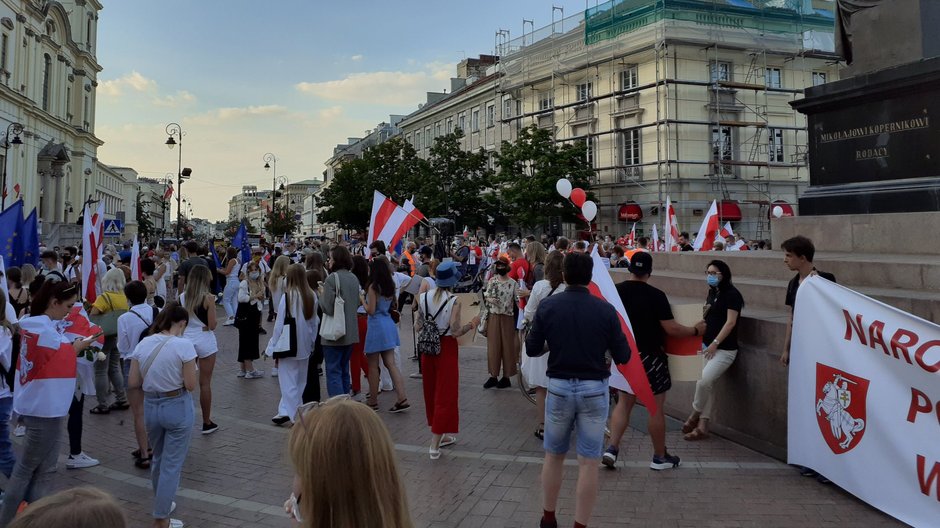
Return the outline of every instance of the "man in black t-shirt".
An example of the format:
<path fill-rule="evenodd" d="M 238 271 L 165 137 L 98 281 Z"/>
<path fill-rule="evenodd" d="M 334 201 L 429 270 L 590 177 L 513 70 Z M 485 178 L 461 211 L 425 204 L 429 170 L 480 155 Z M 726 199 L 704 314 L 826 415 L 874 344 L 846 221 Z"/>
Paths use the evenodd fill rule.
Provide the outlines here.
<path fill-rule="evenodd" d="M 706 327 L 703 320 L 694 327 L 689 327 L 676 323 L 668 300 L 664 292 L 648 284 L 652 268 L 652 256 L 649 252 L 637 251 L 629 262 L 630 279 L 617 285 L 617 290 L 630 320 L 639 354 L 657 403 L 657 411 L 649 418 L 648 429 L 653 446 L 654 455 L 650 465 L 651 469 L 660 470 L 678 467 L 680 463 L 679 457 L 671 455 L 667 452 L 665 444 L 665 424 L 664 407 L 667 391 L 672 387 L 665 347 L 665 336 L 682 337 L 702 335 Z M 603 464 L 609 468 L 614 468 L 619 451 L 619 444 L 627 427 L 636 396 L 624 387 L 618 387 L 615 380 L 610 384 L 619 390 L 619 398 L 610 420 L 610 443 L 602 458 Z"/>
<path fill-rule="evenodd" d="M 185 261 L 181 263 L 177 271 L 178 279 L 177 291 L 180 293 L 184 292 L 186 279 L 190 270 L 194 267 L 199 265 L 207 267 L 211 270 L 213 268 L 206 259 L 197 255 L 199 248 L 198 244 L 194 241 L 187 241 L 184 246 L 189 254 L 189 258 Z"/>
<path fill-rule="evenodd" d="M 678 241 L 680 251 L 694 251 L 693 245 L 689 243 L 690 238 L 688 232 L 681 232 Z"/>
<path fill-rule="evenodd" d="M 786 293 L 785 301 L 789 314 L 785 345 L 780 360 L 785 366 L 789 364 L 790 349 L 794 307 L 798 288 L 807 277 L 817 275 L 836 283 L 836 277 L 830 273 L 817 271 L 813 263 L 815 248 L 811 240 L 803 236 L 796 236 L 785 241 L 780 245 L 785 254 L 784 261 L 788 269 L 798 273 L 789 282 Z"/>

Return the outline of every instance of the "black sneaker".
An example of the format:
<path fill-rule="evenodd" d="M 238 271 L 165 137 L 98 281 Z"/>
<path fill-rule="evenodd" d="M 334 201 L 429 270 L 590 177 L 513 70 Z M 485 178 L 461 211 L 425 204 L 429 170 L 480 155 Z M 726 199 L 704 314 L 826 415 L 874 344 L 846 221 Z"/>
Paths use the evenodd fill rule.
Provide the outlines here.
<path fill-rule="evenodd" d="M 498 385 L 498 379 L 494 377 L 490 377 L 484 384 L 482 388 L 487 389 L 495 387 Z"/>
<path fill-rule="evenodd" d="M 654 455 L 649 468 L 656 471 L 679 467 L 680 463 L 680 458 L 676 456 L 670 455 L 668 452 L 662 457 Z"/>
<path fill-rule="evenodd" d="M 605 451 L 602 457 L 602 464 L 608 468 L 615 469 L 615 465 L 618 457 L 619 451 L 617 447 L 613 446 L 609 446 Z"/>
<path fill-rule="evenodd" d="M 276 416 L 272 418 L 272 422 L 277 425 L 280 426 L 290 421 L 290 417 L 281 415 L 282 416 Z"/>
<path fill-rule="evenodd" d="M 216 424 L 212 422 L 208 424 L 203 424 L 202 429 L 202 434 L 207 435 L 216 432 L 220 427 Z"/>
<path fill-rule="evenodd" d="M 511 383 L 509 379 L 507 377 L 503 377 L 498 381 L 497 388 L 507 388 L 511 387 Z"/>
<path fill-rule="evenodd" d="M 800 470 L 800 475 L 806 477 L 817 477 L 818 475 L 819 474 L 810 468 L 802 466 L 797 466 Z"/>
<path fill-rule="evenodd" d="M 263 328 L 259 328 L 258 332 L 262 335 L 266 335 L 267 333 L 265 329 Z"/>

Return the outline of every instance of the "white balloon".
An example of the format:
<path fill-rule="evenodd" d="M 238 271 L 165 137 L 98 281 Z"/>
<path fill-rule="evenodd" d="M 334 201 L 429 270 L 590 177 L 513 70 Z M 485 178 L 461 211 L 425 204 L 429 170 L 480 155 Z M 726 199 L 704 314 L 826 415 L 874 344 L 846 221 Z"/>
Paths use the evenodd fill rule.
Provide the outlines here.
<path fill-rule="evenodd" d="M 569 198 L 571 194 L 572 190 L 572 185 L 570 181 L 566 178 L 560 178 L 556 183 L 556 189 L 559 194 L 564 198 Z"/>
<path fill-rule="evenodd" d="M 781 218 L 783 215 L 783 211 L 782 207 L 778 205 L 779 206 L 775 206 L 772 210 L 772 213 L 775 218 Z"/>
<path fill-rule="evenodd" d="M 582 206 L 582 214 L 587 220 L 589 222 L 593 221 L 597 214 L 597 206 L 595 202 L 589 200 L 584 202 Z"/>

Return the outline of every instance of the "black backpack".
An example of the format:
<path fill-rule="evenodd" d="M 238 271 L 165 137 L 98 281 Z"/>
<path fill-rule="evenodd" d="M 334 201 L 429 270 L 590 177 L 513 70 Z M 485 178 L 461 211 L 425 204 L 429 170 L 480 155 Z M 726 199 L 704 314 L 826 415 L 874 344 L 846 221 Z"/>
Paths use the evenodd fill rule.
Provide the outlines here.
<path fill-rule="evenodd" d="M 433 316 L 430 316 L 429 311 L 428 299 L 430 292 L 427 292 L 424 299 L 425 309 L 424 323 L 420 331 L 417 336 L 417 349 L 419 353 L 430 356 L 436 356 L 440 354 L 440 341 L 442 334 L 436 322 L 437 318 L 447 305 L 453 298 L 453 296 L 447 298 Z"/>
<path fill-rule="evenodd" d="M 150 335 L 150 332 L 152 325 L 156 318 L 159 310 L 155 307 L 151 307 L 152 309 L 152 322 L 148 325 L 146 321 L 139 313 L 129 310 L 135 315 L 143 322 L 147 325 L 144 330 L 142 330 L 138 338 L 138 343 Z"/>

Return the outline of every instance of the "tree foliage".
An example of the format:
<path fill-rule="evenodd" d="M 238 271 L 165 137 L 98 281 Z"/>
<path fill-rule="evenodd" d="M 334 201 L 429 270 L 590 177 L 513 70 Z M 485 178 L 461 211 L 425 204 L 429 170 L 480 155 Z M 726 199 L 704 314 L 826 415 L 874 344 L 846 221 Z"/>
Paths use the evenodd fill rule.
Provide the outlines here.
<path fill-rule="evenodd" d="M 272 238 L 277 238 L 289 235 L 298 229 L 299 223 L 295 218 L 294 212 L 287 206 L 275 203 L 273 209 L 269 214 L 264 227 L 267 234 Z"/>
<path fill-rule="evenodd" d="M 493 209 L 485 191 L 489 188 L 492 173 L 487 166 L 487 154 L 481 149 L 476 152 L 469 152 L 462 149 L 460 143 L 463 137 L 463 131 L 459 130 L 437 138 L 430 150 L 427 172 L 418 173 L 413 181 L 415 200 L 426 217 L 441 217 L 453 219 L 458 228 L 465 225 L 474 227 L 490 225 Z"/>
<path fill-rule="evenodd" d="M 246 231 L 249 233 L 257 233 L 257 228 L 245 217 L 240 218 L 242 219 L 231 220 L 224 225 L 223 230 L 223 235 L 227 238 L 232 238 L 237 232 L 241 224 L 244 223 L 246 227 Z"/>
<path fill-rule="evenodd" d="M 136 220 L 139 240 L 144 241 L 154 240 L 160 233 L 158 233 L 148 211 L 144 207 L 145 204 L 142 200 L 142 193 L 138 193 L 136 199 Z"/>

